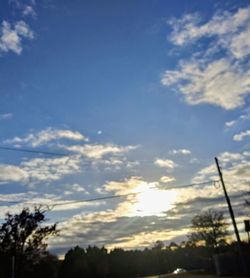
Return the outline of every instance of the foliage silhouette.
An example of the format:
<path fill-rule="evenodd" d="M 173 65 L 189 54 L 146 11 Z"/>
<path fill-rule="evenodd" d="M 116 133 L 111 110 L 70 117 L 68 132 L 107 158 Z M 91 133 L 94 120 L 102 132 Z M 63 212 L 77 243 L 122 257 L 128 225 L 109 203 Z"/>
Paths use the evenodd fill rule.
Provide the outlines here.
<path fill-rule="evenodd" d="M 15 214 L 13 215 L 9 213 L 6 216 L 5 221 L 0 228 L 0 249 L 2 254 L 6 257 L 10 258 L 14 259 L 15 263 L 15 277 L 19 277 L 22 275 L 22 271 L 26 268 L 31 265 L 37 264 L 42 257 L 47 255 L 46 249 L 47 245 L 45 241 L 48 237 L 57 233 L 56 228 L 56 224 L 48 226 L 42 225 L 46 220 L 45 215 L 46 211 L 42 210 L 41 207 L 36 207 L 32 213 L 27 207 L 23 209 L 20 214 Z M 10 259 L 9 258 L 8 263 L 10 263 Z"/>
<path fill-rule="evenodd" d="M 225 245 L 226 241 L 225 239 L 228 234 L 227 227 L 227 223 L 226 223 L 222 212 L 213 210 L 208 210 L 193 217 L 192 222 L 192 226 L 191 228 L 193 232 L 189 235 L 189 243 L 196 245 L 196 244 L 203 243 L 206 247 L 210 247 L 216 250 L 220 247 Z"/>

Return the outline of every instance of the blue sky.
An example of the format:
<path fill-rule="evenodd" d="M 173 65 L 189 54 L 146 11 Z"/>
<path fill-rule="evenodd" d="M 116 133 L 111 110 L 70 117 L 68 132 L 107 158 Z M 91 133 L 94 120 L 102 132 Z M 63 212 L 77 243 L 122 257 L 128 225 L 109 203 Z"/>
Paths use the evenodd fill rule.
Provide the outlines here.
<path fill-rule="evenodd" d="M 21 207 L 33 204 L 59 204 L 48 215 L 51 222 L 60 221 L 59 226 L 64 228 L 60 236 L 50 241 L 50 248 L 60 254 L 73 245 L 97 244 L 109 247 L 142 248 L 150 245 L 159 239 L 165 242 L 182 240 L 186 238 L 191 217 L 202 210 L 217 207 L 227 212 L 221 189 L 210 184 L 200 186 L 180 187 L 184 184 L 197 183 L 218 179 L 214 163 L 214 156 L 218 156 L 222 165 L 227 185 L 234 204 L 239 225 L 249 212 L 243 205 L 250 185 L 249 175 L 250 155 L 249 101 L 250 87 L 249 57 L 250 51 L 250 8 L 247 1 L 146 1 L 99 1 L 7 0 L 1 2 L 0 17 L 0 90 L 1 94 L 0 117 L 0 139 L 2 147 L 11 147 L 68 154 L 62 157 L 1 150 L 0 164 L 1 219 L 7 211 L 18 212 Z M 84 203 L 77 201 L 112 195 L 129 194 L 136 192 L 140 193 L 115 199 Z"/>

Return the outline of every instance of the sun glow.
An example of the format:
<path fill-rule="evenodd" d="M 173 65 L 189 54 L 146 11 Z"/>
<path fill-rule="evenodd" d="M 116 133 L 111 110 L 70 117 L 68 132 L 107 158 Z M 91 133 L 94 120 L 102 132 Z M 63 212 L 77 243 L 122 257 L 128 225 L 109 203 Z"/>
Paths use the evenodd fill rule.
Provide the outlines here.
<path fill-rule="evenodd" d="M 142 189 L 142 193 L 138 194 L 137 199 L 133 206 L 133 211 L 135 215 L 142 216 L 159 215 L 166 211 L 170 210 L 173 207 L 176 200 L 178 194 L 176 190 L 163 190 L 155 188 L 149 188 L 145 189 L 145 187 L 143 191 Z"/>

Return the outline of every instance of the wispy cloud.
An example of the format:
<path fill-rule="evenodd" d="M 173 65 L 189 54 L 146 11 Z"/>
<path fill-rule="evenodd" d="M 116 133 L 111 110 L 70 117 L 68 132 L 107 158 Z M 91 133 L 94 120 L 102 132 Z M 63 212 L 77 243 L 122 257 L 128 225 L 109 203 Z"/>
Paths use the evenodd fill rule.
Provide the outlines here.
<path fill-rule="evenodd" d="M 72 151 L 78 153 L 91 159 L 100 159 L 109 154 L 123 154 L 135 149 L 139 147 L 137 146 L 121 146 L 113 144 L 86 144 L 82 146 L 77 145 L 73 146 L 61 146 L 64 148 L 69 151 Z M 117 162 L 119 163 L 120 162 L 116 161 Z"/>
<path fill-rule="evenodd" d="M 12 165 L 0 164 L 0 182 L 26 182 L 28 178 L 28 174 L 25 170 L 20 168 L 20 167 Z"/>
<path fill-rule="evenodd" d="M 158 166 L 159 167 L 165 168 L 172 169 L 176 168 L 178 166 L 173 160 L 167 159 L 163 159 L 157 158 L 154 162 L 154 164 Z"/>
<path fill-rule="evenodd" d="M 239 153 L 235 152 L 224 152 L 218 156 L 220 163 L 223 169 L 223 176 L 231 195 L 239 194 L 240 192 L 244 193 L 249 192 L 250 176 L 249 172 L 250 162 L 250 157 L 248 152 Z M 204 168 L 197 173 L 192 182 L 203 182 L 209 180 L 218 180 L 218 173 L 215 164 L 212 164 Z M 221 187 L 218 194 L 223 194 Z M 216 188 L 212 190 L 216 193 Z M 211 193 L 212 195 L 215 193 Z M 216 195 L 219 196 L 221 195 Z"/>
<path fill-rule="evenodd" d="M 7 21 L 3 20 L 0 30 L 0 53 L 6 53 L 10 51 L 11 51 L 17 54 L 21 54 L 23 48 L 22 45 L 22 39 L 24 38 L 29 39 L 33 39 L 34 38 L 34 34 L 28 24 L 21 20 L 14 24 L 13 25 Z"/>
<path fill-rule="evenodd" d="M 88 138 L 83 135 L 79 132 L 78 131 L 64 130 L 56 129 L 49 127 L 37 133 L 31 133 L 24 137 L 13 137 L 15 138 L 5 140 L 4 143 L 8 144 L 27 145 L 34 147 L 38 147 L 39 146 L 44 145 L 52 141 L 57 141 L 61 139 L 66 139 L 76 141 L 88 141 Z"/>
<path fill-rule="evenodd" d="M 140 177 L 133 176 L 128 179 L 126 179 L 122 181 L 111 181 L 106 183 L 103 187 L 106 192 L 114 192 L 118 195 L 123 194 L 127 194 L 131 193 L 138 192 L 138 187 L 139 189 L 142 185 L 153 186 L 153 184 L 149 184 L 147 183 Z"/>
<path fill-rule="evenodd" d="M 231 127 L 233 126 L 238 122 L 235 120 L 231 120 L 233 121 L 229 121 L 225 123 L 226 128 L 227 127 Z"/>
<path fill-rule="evenodd" d="M 23 3 L 23 2 L 15 0 L 10 0 L 9 3 L 11 8 L 17 11 L 19 15 L 20 19 L 15 21 L 5 20 L 1 21 L 0 32 L 0 55 L 4 53 L 13 52 L 19 55 L 22 53 L 23 47 L 23 39 L 27 39 L 31 40 L 34 39 L 34 32 L 24 19 L 25 17 L 29 17 L 36 18 L 36 13 L 34 8 L 35 4 L 35 1 L 29 1 L 28 5 Z"/>
<path fill-rule="evenodd" d="M 67 175 L 78 173 L 81 171 L 81 158 L 77 155 L 71 155 L 73 156 L 68 156 L 56 158 L 37 158 L 22 162 L 20 168 L 26 172 L 28 176 L 28 183 L 31 185 L 35 185 L 44 182 L 49 183 L 53 181 L 59 180 Z"/>
<path fill-rule="evenodd" d="M 170 39 L 174 44 L 182 46 L 189 43 L 192 43 L 204 37 L 213 37 L 215 40 L 217 45 L 226 49 L 231 52 L 231 54 L 237 58 L 239 58 L 249 54 L 250 48 L 249 36 L 250 26 L 249 24 L 250 20 L 250 8 L 249 7 L 238 9 L 235 13 L 231 13 L 226 11 L 222 12 L 218 12 L 207 22 L 203 24 L 201 23 L 202 19 L 199 14 L 188 14 L 184 16 L 180 19 L 174 19 L 169 22 L 173 29 Z"/>
<path fill-rule="evenodd" d="M 237 118 L 233 120 L 229 121 L 226 122 L 225 125 L 227 128 L 230 128 L 239 124 L 240 123 L 244 122 L 245 121 L 249 121 L 250 119 L 250 112 L 248 111 L 245 112 L 245 113 L 241 115 Z"/>
<path fill-rule="evenodd" d="M 242 67 L 237 63 L 232 63 L 223 57 L 222 59 L 211 61 L 207 63 L 202 60 L 197 60 L 181 62 L 179 66 L 179 70 L 167 70 L 162 78 L 162 84 L 168 86 L 177 84 L 178 88 L 183 95 L 185 100 L 188 104 L 195 105 L 204 103 L 208 103 L 220 106 L 228 110 L 242 106 L 245 102 L 245 96 L 250 93 L 250 71 L 248 70 L 244 71 Z"/>
<path fill-rule="evenodd" d="M 198 40 L 202 42 L 203 37 L 207 39 L 201 51 L 194 52 L 190 59 L 180 61 L 176 69 L 172 70 L 166 70 L 162 77 L 162 84 L 166 86 L 171 86 L 175 85 L 182 94 L 186 102 L 191 105 L 195 105 L 205 103 L 216 105 L 228 110 L 237 108 L 245 104 L 245 98 L 250 92 L 250 73 L 248 65 L 248 56 L 250 53 L 250 44 L 249 40 L 250 30 L 250 7 L 238 9 L 235 13 L 226 12 L 216 13 L 210 20 L 205 23 L 201 23 L 201 17 L 197 14 L 189 14 L 184 16 L 180 19 L 174 19 L 169 22 L 173 30 L 170 39 L 174 45 L 183 47 Z"/>
<path fill-rule="evenodd" d="M 13 116 L 13 114 L 11 113 L 3 113 L 5 114 L 0 114 L 0 120 L 8 120 L 12 118 Z"/>
<path fill-rule="evenodd" d="M 173 155 L 180 155 L 178 154 L 183 155 L 187 155 L 191 154 L 191 151 L 187 149 L 174 149 L 169 152 L 169 153 Z"/>
<path fill-rule="evenodd" d="M 247 137 L 249 137 L 250 135 L 250 130 L 245 130 L 247 131 L 244 131 L 234 135 L 233 138 L 234 141 L 241 141 Z"/>
<path fill-rule="evenodd" d="M 81 171 L 81 159 L 79 155 L 71 155 L 73 156 L 68 156 L 56 158 L 37 158 L 21 162 L 19 166 L 4 164 L 0 165 L 0 181 L 5 182 L 16 182 L 33 186 L 39 184 L 43 182 L 49 183 L 60 179 L 67 175 L 78 173 Z"/>
<path fill-rule="evenodd" d="M 167 176 L 163 176 L 160 178 L 160 182 L 164 183 L 168 183 L 172 182 L 176 180 L 174 177 Z"/>
<path fill-rule="evenodd" d="M 36 13 L 34 8 L 30 5 L 25 5 L 27 6 L 24 6 L 22 13 L 23 16 L 25 17 L 29 16 L 33 18 L 37 17 L 36 16 Z"/>

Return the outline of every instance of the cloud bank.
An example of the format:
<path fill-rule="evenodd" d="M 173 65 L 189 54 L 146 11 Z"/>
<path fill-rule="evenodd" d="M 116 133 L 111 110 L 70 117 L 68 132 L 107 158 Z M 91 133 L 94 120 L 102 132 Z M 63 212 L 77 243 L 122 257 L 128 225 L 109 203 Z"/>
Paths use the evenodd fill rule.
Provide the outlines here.
<path fill-rule="evenodd" d="M 246 98 L 250 92 L 250 74 L 249 65 L 250 43 L 250 7 L 245 7 L 234 12 L 217 12 L 211 19 L 204 23 L 198 14 L 189 14 L 185 15 L 180 19 L 173 19 L 169 22 L 172 32 L 169 39 L 175 46 L 182 47 L 192 44 L 193 48 L 195 49 L 194 43 L 200 42 L 202 47 L 192 54 L 190 59 L 183 59 L 179 61 L 176 69 L 166 70 L 161 79 L 162 84 L 166 86 L 175 86 L 182 95 L 186 103 L 193 105 L 205 103 L 219 106 L 227 110 L 231 110 L 243 106 L 246 102 Z"/>

